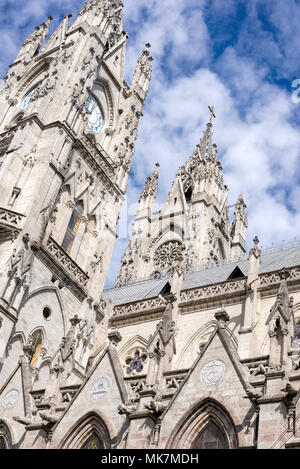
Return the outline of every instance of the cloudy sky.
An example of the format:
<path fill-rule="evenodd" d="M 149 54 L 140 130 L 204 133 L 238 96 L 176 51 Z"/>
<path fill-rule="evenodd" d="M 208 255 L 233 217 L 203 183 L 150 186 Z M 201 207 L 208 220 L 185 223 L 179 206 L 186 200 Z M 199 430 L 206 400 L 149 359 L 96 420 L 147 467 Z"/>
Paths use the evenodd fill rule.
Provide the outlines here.
<path fill-rule="evenodd" d="M 129 184 L 127 205 L 131 218 L 134 214 L 133 203 L 137 199 L 146 178 L 152 171 L 157 160 L 160 164 L 159 205 L 166 199 L 179 165 L 184 163 L 192 153 L 201 136 L 208 118 L 208 105 L 214 105 L 217 118 L 214 123 L 214 138 L 224 170 L 225 183 L 229 186 L 230 203 L 233 204 L 242 190 L 248 208 L 249 224 L 247 245 L 250 246 L 254 235 L 258 235 L 264 247 L 299 238 L 300 224 L 300 91 L 300 85 L 300 41 L 299 36 L 300 0 L 124 0 L 124 28 L 129 34 L 126 68 L 126 80 L 130 82 L 137 58 L 146 42 L 152 43 L 151 52 L 154 58 L 152 83 L 140 127 Z M 70 12 L 75 15 L 84 2 L 80 0 L 0 0 L 0 36 L 2 47 L 0 62 L 0 75 L 4 75 L 27 34 L 51 14 L 54 18 L 52 29 L 64 15 Z M 113 281 L 117 273 L 121 256 L 128 242 L 122 232 L 114 253 L 108 283 Z"/>

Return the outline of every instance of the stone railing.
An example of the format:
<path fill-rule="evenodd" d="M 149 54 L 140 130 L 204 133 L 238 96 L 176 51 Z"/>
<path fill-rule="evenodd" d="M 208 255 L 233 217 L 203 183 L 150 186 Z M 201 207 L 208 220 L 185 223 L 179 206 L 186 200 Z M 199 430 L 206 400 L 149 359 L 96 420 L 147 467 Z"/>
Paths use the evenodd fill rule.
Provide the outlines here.
<path fill-rule="evenodd" d="M 143 313 L 147 311 L 152 310 L 150 311 L 164 309 L 166 304 L 159 298 L 153 298 L 147 300 L 139 301 L 132 303 L 114 307 L 114 312 L 113 317 L 125 316 L 137 313 Z"/>
<path fill-rule="evenodd" d="M 0 224 L 14 229 L 18 229 L 21 230 L 23 226 L 23 222 L 25 218 L 25 216 L 21 214 L 14 212 L 4 208 L 0 208 Z"/>
<path fill-rule="evenodd" d="M 245 291 L 246 282 L 245 278 L 241 280 L 238 280 L 229 282 L 229 281 L 221 283 L 208 286 L 199 287 L 194 289 L 183 291 L 180 296 L 181 303 L 187 303 L 213 297 L 214 298 L 221 296 L 230 295 L 233 293 L 241 293 Z"/>
<path fill-rule="evenodd" d="M 112 166 L 113 163 L 111 159 L 107 153 L 105 152 L 103 148 L 99 148 L 100 145 L 95 146 L 84 133 L 82 136 L 82 142 L 87 151 L 90 153 L 98 165 L 105 173 L 109 175 L 109 177 L 113 177 L 114 175 L 114 170 Z"/>
<path fill-rule="evenodd" d="M 89 279 L 88 275 L 77 265 L 59 245 L 50 237 L 47 242 L 46 246 L 47 250 L 52 256 L 59 265 L 77 282 L 83 286 L 86 286 Z"/>
<path fill-rule="evenodd" d="M 280 278 L 279 271 L 275 271 L 277 272 L 272 272 L 261 275 L 260 276 L 260 288 L 262 288 L 270 286 L 277 284 L 279 284 L 281 279 Z M 287 269 L 290 275 L 287 280 L 288 282 L 294 280 L 300 280 L 300 267 L 294 267 L 290 269 Z"/>
<path fill-rule="evenodd" d="M 189 370 L 185 369 L 183 370 L 175 370 L 164 373 L 163 378 L 163 382 L 164 394 L 167 395 L 174 394 L 181 385 L 185 378 Z M 146 378 L 145 374 L 140 376 L 130 377 L 126 377 L 125 380 L 128 386 L 131 395 L 136 395 L 140 392 L 147 390 L 154 386 L 146 385 Z"/>

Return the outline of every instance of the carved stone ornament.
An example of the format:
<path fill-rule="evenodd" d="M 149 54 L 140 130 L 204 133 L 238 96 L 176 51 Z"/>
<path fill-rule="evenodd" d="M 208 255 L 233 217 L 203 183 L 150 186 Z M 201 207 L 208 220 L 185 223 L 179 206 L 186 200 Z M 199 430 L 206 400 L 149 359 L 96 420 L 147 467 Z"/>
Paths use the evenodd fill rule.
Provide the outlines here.
<path fill-rule="evenodd" d="M 112 385 L 111 380 L 109 377 L 105 376 L 106 377 L 102 377 L 92 384 L 91 388 L 89 393 L 92 400 L 97 401 L 101 399 L 107 394 L 109 389 Z"/>
<path fill-rule="evenodd" d="M 215 384 L 221 381 L 223 378 L 226 370 L 224 362 L 220 360 L 210 360 L 202 369 L 200 375 L 201 380 L 204 384 L 209 385 Z"/>
<path fill-rule="evenodd" d="M 182 243 L 178 241 L 170 241 L 165 243 L 158 248 L 155 253 L 153 259 L 155 266 L 164 269 L 169 269 L 179 262 L 181 262 L 183 258 L 182 251 Z"/>
<path fill-rule="evenodd" d="M 17 402 L 19 398 L 19 391 L 17 390 L 12 390 L 5 394 L 5 395 L 3 399 L 2 400 L 2 406 L 4 409 L 8 409 L 14 406 Z"/>

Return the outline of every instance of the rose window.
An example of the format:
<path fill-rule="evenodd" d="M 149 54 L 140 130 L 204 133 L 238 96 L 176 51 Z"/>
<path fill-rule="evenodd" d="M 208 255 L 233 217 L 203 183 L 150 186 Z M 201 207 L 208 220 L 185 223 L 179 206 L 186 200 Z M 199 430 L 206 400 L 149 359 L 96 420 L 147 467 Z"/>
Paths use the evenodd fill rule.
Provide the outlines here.
<path fill-rule="evenodd" d="M 153 259 L 155 266 L 156 266 L 162 269 L 167 270 L 173 267 L 177 263 L 183 260 L 182 247 L 182 243 L 178 241 L 170 241 L 160 246 L 155 253 Z"/>
<path fill-rule="evenodd" d="M 142 350 L 135 350 L 135 352 L 131 354 L 126 358 L 125 362 L 127 374 L 135 373 L 139 373 L 143 371 L 145 361 L 147 360 L 147 355 L 146 353 L 141 351 Z"/>

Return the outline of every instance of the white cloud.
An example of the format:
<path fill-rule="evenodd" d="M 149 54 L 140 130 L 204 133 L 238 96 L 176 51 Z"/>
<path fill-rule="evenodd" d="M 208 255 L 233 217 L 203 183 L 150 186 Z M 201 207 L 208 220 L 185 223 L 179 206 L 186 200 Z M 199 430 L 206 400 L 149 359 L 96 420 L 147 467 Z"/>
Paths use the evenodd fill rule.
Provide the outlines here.
<path fill-rule="evenodd" d="M 162 203 L 166 198 L 179 165 L 187 160 L 202 135 L 208 116 L 207 105 L 214 104 L 217 117 L 214 124 L 214 137 L 224 169 L 224 177 L 230 191 L 230 202 L 234 203 L 239 193 L 243 191 L 248 208 L 249 218 L 248 239 L 250 243 L 254 235 L 258 234 L 264 246 L 283 239 L 288 240 L 298 235 L 300 227 L 299 182 L 298 172 L 299 164 L 300 132 L 296 117 L 299 111 L 291 99 L 291 94 L 276 81 L 277 77 L 286 77 L 292 81 L 296 77 L 300 48 L 297 38 L 300 13 L 294 0 L 287 4 L 281 0 L 277 2 L 257 0 L 246 5 L 246 14 L 234 32 L 218 29 L 217 25 L 236 17 L 240 2 L 229 1 L 224 13 L 222 1 L 194 0 L 124 0 L 125 28 L 129 33 L 126 67 L 126 79 L 130 82 L 138 56 L 146 42 L 151 42 L 154 60 L 152 84 L 140 126 L 128 192 L 128 205 L 136 201 L 146 178 L 152 172 L 156 161 L 161 163 L 158 202 Z M 35 25 L 46 19 L 49 14 L 58 17 L 70 12 L 75 13 L 85 3 L 80 0 L 27 0 L 5 0 L 0 10 L 6 16 L 1 28 L 0 38 L 6 45 L 0 63 L 0 73 L 15 56 L 26 34 L 30 33 Z M 121 239 L 117 244 L 109 275 L 110 282 L 115 278 L 127 240 Z M 220 47 L 216 59 L 214 57 L 216 46 Z M 228 45 L 230 34 L 235 39 Z M 220 49 L 223 39 L 224 49 Z"/>

